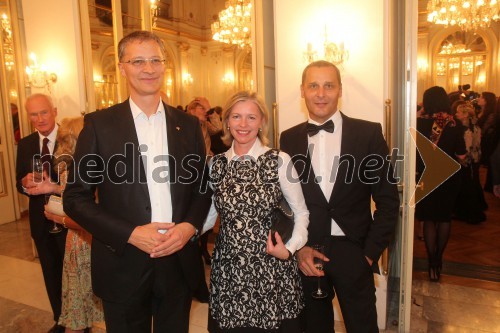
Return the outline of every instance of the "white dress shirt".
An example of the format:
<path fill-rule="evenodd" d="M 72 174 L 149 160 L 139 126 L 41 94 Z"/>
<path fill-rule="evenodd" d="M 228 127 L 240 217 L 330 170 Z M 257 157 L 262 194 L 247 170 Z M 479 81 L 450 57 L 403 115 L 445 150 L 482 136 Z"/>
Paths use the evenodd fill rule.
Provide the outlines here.
<path fill-rule="evenodd" d="M 284 196 L 294 213 L 294 228 L 292 236 L 285 246 L 292 254 L 303 247 L 307 241 L 308 233 L 307 229 L 309 224 L 309 212 L 306 206 L 300 183 L 297 181 L 298 175 L 294 167 L 291 168 L 291 178 L 287 178 L 287 168 L 292 162 L 290 156 L 284 152 L 279 151 L 279 158 L 284 162 L 279 164 L 278 173 L 280 186 Z M 251 156 L 254 160 L 272 148 L 262 145 L 258 137 L 254 144 L 250 150 L 245 156 Z M 203 228 L 203 232 L 212 228 L 215 223 L 216 217 L 214 202 L 212 206 Z M 229 162 L 241 158 L 234 151 L 234 141 L 232 146 L 225 154 Z"/>
<path fill-rule="evenodd" d="M 50 134 L 46 137 L 39 133 L 39 142 L 40 152 L 42 152 L 43 142 L 44 138 L 48 138 L 49 139 L 49 143 L 48 141 L 47 145 L 51 156 L 52 155 L 54 154 L 55 143 L 59 126 L 57 123 L 56 123 L 54 128 Z"/>
<path fill-rule="evenodd" d="M 166 120 L 164 105 L 160 101 L 156 113 L 148 117 L 130 98 L 129 100 L 140 147 L 141 154 L 144 165 L 151 205 L 151 222 L 172 222 L 172 207 L 170 187 L 168 159 L 168 146 Z M 163 170 L 160 173 L 156 172 L 153 179 L 153 171 Z"/>
<path fill-rule="evenodd" d="M 330 199 L 335 182 L 341 150 L 342 126 L 342 118 L 338 109 L 329 120 L 332 120 L 334 124 L 334 132 L 332 133 L 322 130 L 317 134 L 313 136 L 308 136 L 308 145 L 313 169 L 316 177 L 316 181 L 319 185 L 328 203 Z M 331 229 L 331 235 L 340 236 L 346 235 L 332 218 Z M 317 125 L 322 125 L 315 121 L 309 118 L 309 123 Z"/>

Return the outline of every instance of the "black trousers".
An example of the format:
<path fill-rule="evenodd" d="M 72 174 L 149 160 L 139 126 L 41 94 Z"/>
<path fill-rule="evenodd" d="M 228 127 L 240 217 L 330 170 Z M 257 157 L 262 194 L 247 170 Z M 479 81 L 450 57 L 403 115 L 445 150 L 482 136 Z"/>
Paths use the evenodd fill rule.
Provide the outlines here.
<path fill-rule="evenodd" d="M 338 298 L 347 332 L 351 333 L 364 332 L 378 332 L 375 289 L 373 272 L 366 259 L 360 246 L 350 241 L 345 237 L 328 237 L 325 243 L 325 254 L 331 260 L 324 265 L 325 277 L 320 278 L 321 287 L 329 293 L 328 298 L 318 300 L 311 297 L 311 293 L 318 288 L 318 277 L 302 277 L 306 305 L 305 312 L 307 333 L 329 333 L 334 332 L 334 316 L 332 302 L 334 295 Z"/>
<path fill-rule="evenodd" d="M 175 255 L 164 258 L 153 259 L 151 265 L 145 270 L 139 285 L 130 287 L 136 289 L 129 300 L 123 303 L 117 303 L 102 299 L 107 333 L 151 333 L 151 326 L 153 326 L 153 332 L 188 333 L 189 329 L 189 317 L 192 293 L 184 279 L 179 263 Z"/>
<path fill-rule="evenodd" d="M 42 270 L 45 285 L 53 313 L 54 319 L 57 322 L 61 313 L 62 297 L 62 274 L 67 230 L 63 228 L 63 231 L 55 234 L 51 234 L 47 231 L 42 235 L 33 238 L 38 254 Z M 41 222 L 45 224 L 49 222 Z"/>

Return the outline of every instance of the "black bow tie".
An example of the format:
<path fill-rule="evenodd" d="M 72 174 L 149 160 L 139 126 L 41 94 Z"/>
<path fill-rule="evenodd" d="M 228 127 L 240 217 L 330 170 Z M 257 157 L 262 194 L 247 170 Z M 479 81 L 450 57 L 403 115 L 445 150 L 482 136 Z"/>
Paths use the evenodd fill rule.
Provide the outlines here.
<path fill-rule="evenodd" d="M 330 120 L 319 126 L 311 123 L 309 123 L 307 125 L 307 132 L 309 137 L 316 135 L 320 130 L 324 130 L 330 133 L 333 133 L 334 131 L 334 124 L 332 120 Z"/>

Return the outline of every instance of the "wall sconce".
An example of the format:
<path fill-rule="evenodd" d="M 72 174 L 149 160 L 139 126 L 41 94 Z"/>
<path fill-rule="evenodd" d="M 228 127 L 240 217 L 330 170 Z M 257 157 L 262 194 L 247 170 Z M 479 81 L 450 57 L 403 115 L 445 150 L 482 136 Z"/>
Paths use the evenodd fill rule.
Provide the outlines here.
<path fill-rule="evenodd" d="M 172 75 L 172 71 L 171 69 L 167 69 L 166 74 L 166 94 L 169 99 L 171 98 L 171 93 L 173 84 Z"/>
<path fill-rule="evenodd" d="M 222 79 L 222 81 L 224 85 L 229 86 L 233 84 L 234 82 L 234 77 L 233 73 L 226 73 Z"/>
<path fill-rule="evenodd" d="M 152 27 L 156 27 L 158 12 L 158 8 L 157 1 L 159 0 L 150 0 L 150 14 L 152 22 Z"/>
<path fill-rule="evenodd" d="M 26 67 L 27 81 L 27 85 L 30 87 L 43 88 L 47 87 L 47 88 L 50 93 L 51 86 L 57 82 L 57 75 L 54 73 L 48 73 L 44 65 L 39 66 L 38 64 L 36 55 L 32 52 L 30 55 L 30 65 Z"/>
<path fill-rule="evenodd" d="M 328 38 L 326 25 L 325 24 L 324 35 L 324 40 L 323 44 L 318 48 L 323 50 L 320 52 L 315 49 L 312 43 L 307 43 L 307 49 L 304 53 L 305 60 L 309 63 L 321 59 L 328 61 L 336 65 L 341 65 L 348 60 L 349 56 L 349 51 L 344 48 L 344 43 L 342 42 L 336 43 L 329 40 Z"/>
<path fill-rule="evenodd" d="M 183 77 L 182 81 L 184 86 L 187 87 L 192 85 L 193 81 L 193 79 L 190 73 L 189 72 L 185 72 L 182 77 Z"/>
<path fill-rule="evenodd" d="M 424 59 L 417 59 L 417 68 L 418 72 L 426 72 L 428 68 L 428 62 Z"/>

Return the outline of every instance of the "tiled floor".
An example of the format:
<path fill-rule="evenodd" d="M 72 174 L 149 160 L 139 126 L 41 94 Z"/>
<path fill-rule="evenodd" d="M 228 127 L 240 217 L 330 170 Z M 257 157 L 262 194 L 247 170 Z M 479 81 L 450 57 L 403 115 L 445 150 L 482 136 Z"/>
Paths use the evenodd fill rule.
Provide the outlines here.
<path fill-rule="evenodd" d="M 413 303 L 411 311 L 411 332 L 500 332 L 500 283 L 453 277 L 443 275 L 441 283 L 429 283 L 425 274 L 416 272 L 414 276 L 412 297 Z M 40 267 L 37 260 L 32 257 L 28 224 L 25 218 L 19 221 L 0 226 L 0 333 L 27 332 L 31 333 L 46 332 L 53 323 L 51 318 L 50 307 L 44 288 Z M 206 333 L 207 305 L 194 301 L 191 310 L 190 333 Z M 346 332 L 341 323 L 336 323 L 336 332 Z M 97 333 L 105 332 L 101 323 L 93 332 Z M 390 326 L 386 332 L 397 332 L 397 326 Z"/>

